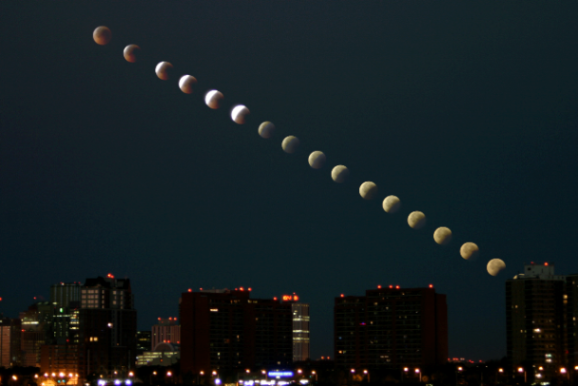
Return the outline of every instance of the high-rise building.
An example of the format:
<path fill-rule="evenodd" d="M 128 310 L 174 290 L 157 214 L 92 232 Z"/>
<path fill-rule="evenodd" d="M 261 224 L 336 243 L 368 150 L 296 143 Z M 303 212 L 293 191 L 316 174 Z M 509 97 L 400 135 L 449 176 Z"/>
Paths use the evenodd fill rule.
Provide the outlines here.
<path fill-rule="evenodd" d="M 309 327 L 310 323 L 309 304 L 301 303 L 297 303 L 298 299 L 294 294 L 293 297 L 294 301 L 292 305 L 293 341 L 293 362 L 305 361 L 310 359 L 310 329 Z"/>
<path fill-rule="evenodd" d="M 254 368 L 265 369 L 290 365 L 292 361 L 292 319 L 291 302 L 274 299 L 250 299 L 250 290 L 237 290 L 214 290 L 182 293 L 180 301 L 181 341 L 181 370 L 183 375 L 189 372 L 193 374 L 215 370 L 220 372 L 235 371 L 241 369 Z"/>
<path fill-rule="evenodd" d="M 146 351 L 151 351 L 151 340 L 152 332 L 150 331 L 137 331 L 137 338 L 136 336 L 137 342 L 137 355 L 141 355 L 142 354 Z"/>
<path fill-rule="evenodd" d="M 73 282 L 75 283 L 60 283 L 52 285 L 50 291 L 50 301 L 54 307 L 53 324 L 52 328 L 54 333 L 54 344 L 62 345 L 72 343 L 78 343 L 80 298 L 81 290 L 81 283 Z"/>
<path fill-rule="evenodd" d="M 525 264 L 523 272 L 506 281 L 507 355 L 513 366 L 531 365 L 540 370 L 541 380 L 550 379 L 562 368 L 569 366 L 573 368 L 576 364 L 577 324 L 576 320 L 578 316 L 578 275 L 555 275 L 554 264 L 548 262 L 541 264 Z"/>
<path fill-rule="evenodd" d="M 162 318 L 158 317 L 158 323 L 152 326 L 151 345 L 152 350 L 156 350 L 156 346 L 161 343 L 167 343 L 180 344 L 180 332 L 181 328 L 177 321 L 177 317 Z"/>
<path fill-rule="evenodd" d="M 0 316 L 0 367 L 10 367 L 20 365 L 21 359 L 20 355 L 21 347 L 21 323 L 19 319 L 6 318 Z"/>
<path fill-rule="evenodd" d="M 397 369 L 406 366 L 419 367 L 446 363 L 448 354 L 447 306 L 445 295 L 436 293 L 432 285 L 427 288 L 401 288 L 397 286 L 367 290 L 365 296 L 343 296 L 335 298 L 334 317 L 334 355 L 337 367 L 351 369 L 362 368 L 366 369 L 377 368 L 386 368 Z"/>
<path fill-rule="evenodd" d="M 136 357 L 137 312 L 134 308 L 134 301 L 129 279 L 116 279 L 110 273 L 106 278 L 100 277 L 93 279 L 87 279 L 81 289 L 81 304 L 78 316 L 79 322 L 79 371 L 81 379 L 85 379 L 87 375 L 108 377 L 116 373 L 120 376 L 127 376 L 128 372 L 134 368 Z"/>
<path fill-rule="evenodd" d="M 46 321 L 40 313 L 38 309 L 38 302 L 29 307 L 27 311 L 20 313 L 19 318 L 21 322 L 21 359 L 22 366 L 32 366 L 36 367 L 40 366 L 41 354 L 41 346 L 45 344 L 45 337 L 44 324 Z"/>

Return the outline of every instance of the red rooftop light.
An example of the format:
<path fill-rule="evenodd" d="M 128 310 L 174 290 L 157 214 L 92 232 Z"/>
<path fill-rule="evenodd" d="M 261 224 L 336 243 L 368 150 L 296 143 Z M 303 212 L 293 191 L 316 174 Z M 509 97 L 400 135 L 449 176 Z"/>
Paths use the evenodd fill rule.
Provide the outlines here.
<path fill-rule="evenodd" d="M 544 266 L 548 266 L 548 262 L 546 262 L 545 261 Z"/>
<path fill-rule="evenodd" d="M 344 294 L 341 294 L 340 297 L 343 298 L 344 296 Z"/>
<path fill-rule="evenodd" d="M 248 291 L 252 291 L 252 288 L 250 287 L 249 286 Z"/>
<path fill-rule="evenodd" d="M 188 292 L 192 292 L 192 289 L 190 288 L 189 287 Z"/>
<path fill-rule="evenodd" d="M 380 289 L 381 289 L 381 285 L 378 285 L 377 288 Z"/>
<path fill-rule="evenodd" d="M 392 289 L 393 289 L 393 285 L 389 285 L 389 288 Z"/>
<path fill-rule="evenodd" d="M 272 299 L 276 301 L 277 299 L 277 297 L 275 297 Z"/>
<path fill-rule="evenodd" d="M 429 288 L 433 288 L 433 284 L 429 284 Z"/>
<path fill-rule="evenodd" d="M 400 286 L 398 285 L 397 284 L 395 288 L 397 289 L 400 289 Z"/>

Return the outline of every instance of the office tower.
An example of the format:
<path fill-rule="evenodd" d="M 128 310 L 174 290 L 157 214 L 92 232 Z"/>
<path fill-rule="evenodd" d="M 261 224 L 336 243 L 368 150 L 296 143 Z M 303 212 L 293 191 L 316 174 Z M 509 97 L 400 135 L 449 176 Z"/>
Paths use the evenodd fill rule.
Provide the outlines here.
<path fill-rule="evenodd" d="M 54 344 L 62 345 L 72 343 L 78 343 L 80 298 L 81 288 L 81 283 L 62 283 L 51 285 L 50 292 L 50 301 L 54 308 L 53 320 Z"/>
<path fill-rule="evenodd" d="M 137 338 L 136 336 L 137 342 L 136 341 L 137 347 L 137 355 L 141 355 L 142 354 L 146 351 L 151 351 L 151 342 L 152 332 L 150 331 L 137 331 Z"/>
<path fill-rule="evenodd" d="M 242 288 L 238 290 L 209 290 L 183 293 L 180 300 L 181 342 L 181 370 L 183 375 L 189 372 L 196 375 L 201 371 L 233 372 L 240 370 L 257 368 L 264 369 L 287 366 L 292 363 L 292 319 L 291 302 L 274 299 L 250 299 L 250 290 L 246 291 Z"/>
<path fill-rule="evenodd" d="M 369 369 L 382 368 L 399 369 L 405 367 L 419 367 L 446 363 L 448 354 L 447 308 L 445 295 L 436 293 L 432 285 L 427 288 L 401 288 L 397 286 L 367 290 L 365 296 L 343 296 L 335 298 L 334 317 L 334 355 L 337 367 L 349 369 Z"/>
<path fill-rule="evenodd" d="M 38 304 L 36 303 L 29 307 L 27 311 L 20 313 L 19 318 L 21 322 L 21 359 L 22 366 L 32 366 L 36 367 L 40 366 L 41 352 L 40 347 L 45 344 L 45 336 L 44 325 L 45 321 L 38 309 Z"/>
<path fill-rule="evenodd" d="M 177 321 L 177 317 L 162 318 L 158 317 L 158 323 L 152 326 L 151 344 L 151 348 L 156 351 L 156 346 L 160 343 L 169 343 L 180 344 L 180 332 L 181 328 Z"/>
<path fill-rule="evenodd" d="M 81 304 L 79 312 L 79 371 L 81 379 L 85 379 L 87 375 L 109 377 L 114 375 L 127 376 L 128 372 L 135 367 L 136 351 L 137 313 L 133 306 L 134 302 L 129 279 L 116 279 L 110 273 L 106 278 L 100 277 L 86 280 L 81 289 Z"/>
<path fill-rule="evenodd" d="M 6 318 L 0 316 L 0 367 L 10 367 L 20 365 L 21 335 L 21 323 L 19 319 Z"/>
<path fill-rule="evenodd" d="M 146 351 L 137 357 L 137 366 L 170 366 L 176 364 L 180 358 L 180 345 L 176 344 L 166 343 L 160 343 L 155 346 L 154 350 Z"/>
<path fill-rule="evenodd" d="M 563 364 L 563 332 L 562 328 L 563 320 L 563 301 L 565 277 L 554 274 L 554 264 L 545 263 L 525 265 L 524 272 L 506 281 L 506 312 L 507 334 L 507 354 L 514 367 L 528 363 L 544 367 L 544 372 L 548 377 L 555 373 L 557 368 Z"/>
<path fill-rule="evenodd" d="M 530 364 L 537 369 L 536 373 L 540 373 L 541 381 L 552 379 L 562 368 L 573 369 L 576 364 L 578 301 L 578 275 L 556 275 L 554 264 L 546 262 L 542 264 L 525 264 L 523 272 L 506 281 L 507 354 L 514 367 Z"/>
<path fill-rule="evenodd" d="M 297 303 L 298 297 L 293 296 L 294 301 L 292 305 L 293 341 L 293 362 L 304 361 L 310 358 L 310 329 L 309 327 L 310 323 L 309 304 Z"/>

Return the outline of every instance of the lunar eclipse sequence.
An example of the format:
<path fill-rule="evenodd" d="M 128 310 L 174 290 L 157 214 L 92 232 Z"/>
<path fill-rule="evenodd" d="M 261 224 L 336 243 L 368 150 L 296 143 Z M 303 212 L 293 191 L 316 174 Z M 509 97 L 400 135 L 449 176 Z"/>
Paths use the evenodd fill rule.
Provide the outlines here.
<path fill-rule="evenodd" d="M 223 104 L 224 97 L 223 93 L 217 90 L 210 90 L 205 95 L 204 100 L 206 105 L 212 109 L 219 109 Z M 372 200 L 378 197 L 378 187 L 373 181 L 364 181 L 359 188 L 359 195 L 366 200 Z M 463 259 L 473 261 L 479 257 L 480 251 L 478 245 L 472 242 L 465 242 L 460 249 L 460 254 Z M 235 105 L 231 111 L 231 119 L 236 123 L 241 125 L 247 123 L 247 118 L 250 114 L 250 110 L 245 105 Z M 434 230 L 433 238 L 436 244 L 444 246 L 448 245 L 452 238 L 452 232 L 448 227 L 442 226 Z M 427 219 L 424 213 L 420 211 L 412 211 L 407 218 L 408 225 L 413 229 L 418 230 L 425 226 Z M 112 37 L 111 30 L 105 26 L 98 26 L 93 33 L 93 39 L 99 45 L 105 45 L 109 43 Z M 194 76 L 188 75 L 184 75 L 179 78 L 178 86 L 184 94 L 192 94 L 198 82 Z M 397 196 L 389 195 L 383 200 L 382 207 L 386 213 L 393 214 L 401 210 L 401 201 Z M 173 64 L 161 60 L 154 69 L 157 77 L 162 80 L 172 79 Z M 314 151 L 309 155 L 308 160 L 310 167 L 314 169 L 323 169 L 327 161 L 326 155 L 321 151 Z M 298 151 L 300 146 L 300 140 L 295 136 L 290 135 L 284 138 L 281 144 L 282 151 L 292 154 Z M 345 183 L 349 177 L 349 169 L 343 165 L 337 165 L 332 168 L 331 173 L 332 180 L 337 183 Z M 129 44 L 124 48 L 123 55 L 127 62 L 134 63 L 139 60 L 140 47 L 135 44 Z M 488 261 L 486 268 L 488 273 L 493 276 L 497 276 L 499 272 L 506 268 L 505 262 L 497 257 Z M 258 128 L 258 135 L 265 139 L 271 138 L 275 131 L 275 126 L 272 122 L 264 121 Z"/>

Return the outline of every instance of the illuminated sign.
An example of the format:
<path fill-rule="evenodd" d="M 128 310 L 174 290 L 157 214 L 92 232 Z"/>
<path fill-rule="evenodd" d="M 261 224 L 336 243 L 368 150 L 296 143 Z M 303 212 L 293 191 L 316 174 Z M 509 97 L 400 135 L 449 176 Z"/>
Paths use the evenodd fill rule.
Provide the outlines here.
<path fill-rule="evenodd" d="M 268 374 L 269 377 L 293 377 L 293 372 L 291 371 L 269 371 Z"/>
<path fill-rule="evenodd" d="M 298 301 L 299 299 L 300 298 L 296 295 L 283 295 L 282 298 L 283 301 Z"/>

